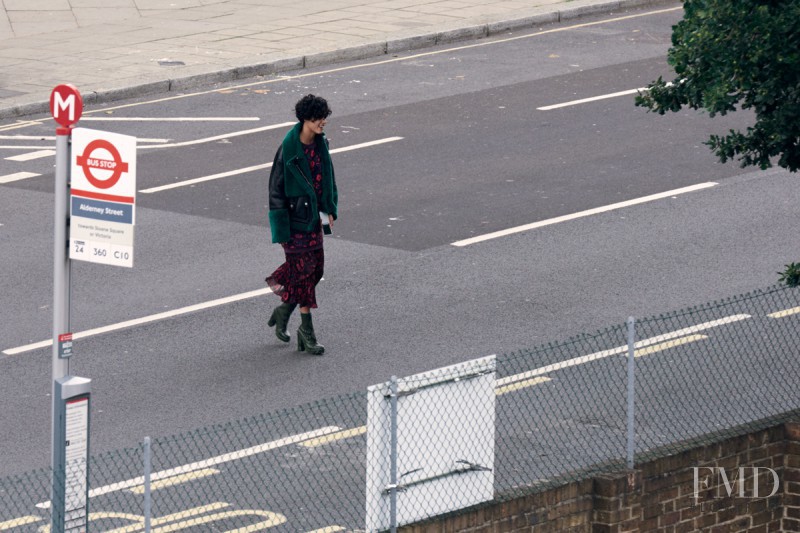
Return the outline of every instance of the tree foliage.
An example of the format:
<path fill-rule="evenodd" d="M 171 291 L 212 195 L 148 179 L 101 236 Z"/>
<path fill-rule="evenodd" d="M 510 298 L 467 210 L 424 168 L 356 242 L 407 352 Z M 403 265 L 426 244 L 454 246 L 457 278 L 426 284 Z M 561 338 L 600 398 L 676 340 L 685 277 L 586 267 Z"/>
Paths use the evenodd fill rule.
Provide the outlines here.
<path fill-rule="evenodd" d="M 738 157 L 742 167 L 757 166 L 763 169 L 771 167 L 775 157 L 778 165 L 794 172 L 800 167 L 800 0 L 686 0 L 684 4 L 684 18 L 673 28 L 672 45 L 667 58 L 678 76 L 670 84 L 661 78 L 648 86 L 648 90 L 637 97 L 636 104 L 661 114 L 678 111 L 685 106 L 695 109 L 704 109 L 712 116 L 749 108 L 755 113 L 755 123 L 744 132 L 732 130 L 725 136 L 712 135 L 707 143 L 723 163 Z"/>
<path fill-rule="evenodd" d="M 796 287 L 800 286 L 800 263 L 791 263 L 786 266 L 786 271 L 777 273 L 780 274 L 779 281 L 785 284 L 790 287 Z"/>

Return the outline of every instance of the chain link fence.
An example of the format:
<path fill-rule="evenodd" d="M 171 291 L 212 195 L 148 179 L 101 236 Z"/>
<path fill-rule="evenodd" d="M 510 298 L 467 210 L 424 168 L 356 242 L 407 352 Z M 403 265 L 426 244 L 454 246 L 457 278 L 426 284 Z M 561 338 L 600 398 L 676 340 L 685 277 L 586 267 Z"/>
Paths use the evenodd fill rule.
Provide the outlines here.
<path fill-rule="evenodd" d="M 635 320 L 591 334 L 379 384 L 366 391 L 173 436 L 153 439 L 150 443 L 91 457 L 89 468 L 89 531 L 133 532 L 208 531 L 230 532 L 261 531 L 324 532 L 378 530 L 488 500 L 505 500 L 659 456 L 675 453 L 697 444 L 767 426 L 769 419 L 800 407 L 800 290 L 779 286 L 660 316 Z M 51 471 L 44 469 L 0 480 L 0 532 L 49 532 Z"/>

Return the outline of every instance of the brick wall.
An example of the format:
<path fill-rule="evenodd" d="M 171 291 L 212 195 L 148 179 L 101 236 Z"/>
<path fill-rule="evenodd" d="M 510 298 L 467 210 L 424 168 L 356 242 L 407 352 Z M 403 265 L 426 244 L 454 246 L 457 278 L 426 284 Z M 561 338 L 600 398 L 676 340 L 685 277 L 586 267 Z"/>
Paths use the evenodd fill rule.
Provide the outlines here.
<path fill-rule="evenodd" d="M 696 446 L 677 453 L 638 464 L 636 469 L 605 474 L 503 502 L 491 503 L 459 513 L 399 528 L 402 533 L 429 533 L 472 532 L 591 533 L 654 532 L 673 533 L 700 531 L 712 533 L 735 532 L 768 533 L 783 531 L 800 533 L 800 422 L 788 422 L 709 444 Z M 775 485 L 770 469 L 778 475 L 778 481 Z"/>

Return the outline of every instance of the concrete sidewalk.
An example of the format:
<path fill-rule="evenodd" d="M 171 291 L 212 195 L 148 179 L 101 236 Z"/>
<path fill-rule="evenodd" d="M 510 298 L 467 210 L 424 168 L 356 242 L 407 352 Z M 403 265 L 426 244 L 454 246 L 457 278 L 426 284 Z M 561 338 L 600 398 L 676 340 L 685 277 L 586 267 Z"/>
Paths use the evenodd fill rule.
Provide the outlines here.
<path fill-rule="evenodd" d="M 292 2 L 287 0 L 0 0 L 0 101 L 0 119 L 47 112 L 50 92 L 59 83 L 73 83 L 82 93 L 85 105 L 147 94 L 185 90 L 208 83 L 221 82 L 421 48 L 435 44 L 483 37 L 511 30 L 530 28 L 595 13 L 616 12 L 627 8 L 664 2 L 660 0 L 311 0 Z"/>

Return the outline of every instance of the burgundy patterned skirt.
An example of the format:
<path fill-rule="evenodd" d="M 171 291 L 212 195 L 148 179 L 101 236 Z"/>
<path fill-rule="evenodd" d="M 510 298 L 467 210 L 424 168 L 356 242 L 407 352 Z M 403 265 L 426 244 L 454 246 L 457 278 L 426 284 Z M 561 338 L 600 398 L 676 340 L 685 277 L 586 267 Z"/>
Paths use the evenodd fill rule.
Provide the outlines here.
<path fill-rule="evenodd" d="M 321 247 L 314 250 L 285 253 L 286 261 L 265 280 L 274 293 L 280 297 L 282 302 L 297 304 L 301 307 L 317 308 L 315 288 L 323 276 L 324 264 L 324 251 Z"/>

